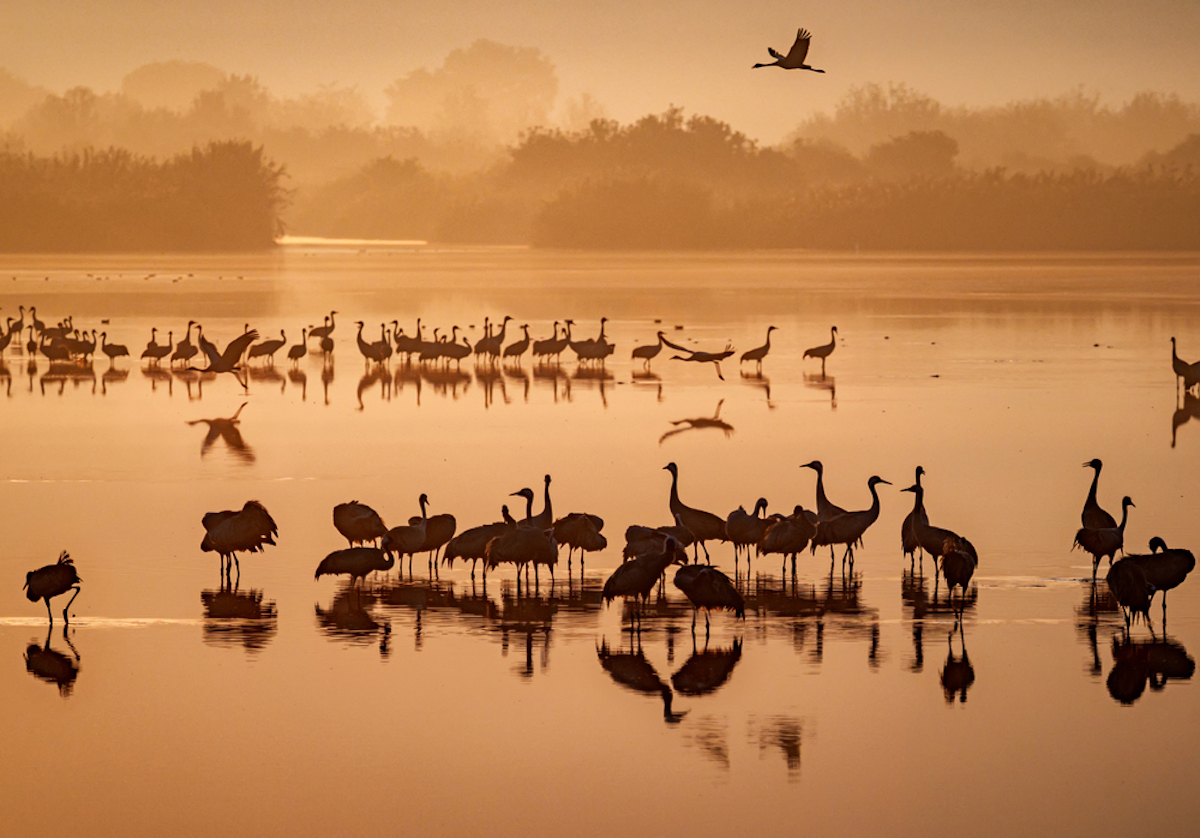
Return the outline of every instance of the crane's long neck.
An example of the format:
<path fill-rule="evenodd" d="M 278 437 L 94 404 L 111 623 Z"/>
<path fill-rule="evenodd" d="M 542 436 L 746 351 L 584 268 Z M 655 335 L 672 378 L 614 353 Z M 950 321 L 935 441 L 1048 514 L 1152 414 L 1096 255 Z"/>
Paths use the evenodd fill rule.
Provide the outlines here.
<path fill-rule="evenodd" d="M 823 468 L 817 468 L 816 496 L 819 514 L 824 515 L 832 505 L 828 500 L 823 487 Z"/>
<path fill-rule="evenodd" d="M 1095 508 L 1097 505 L 1097 497 L 1098 481 L 1101 469 L 1098 467 L 1094 467 L 1094 476 L 1085 503 L 1085 510 L 1089 508 Z"/>
<path fill-rule="evenodd" d="M 550 492 L 550 481 L 546 479 L 544 486 L 544 509 L 539 517 L 550 522 L 553 522 L 552 506 Z"/>
<path fill-rule="evenodd" d="M 872 496 L 872 504 L 868 511 L 870 519 L 873 523 L 877 519 L 880 512 L 880 501 L 875 483 L 869 483 L 869 489 Z"/>
<path fill-rule="evenodd" d="M 382 569 L 386 571 L 392 569 L 395 563 L 395 557 L 390 553 L 386 553 L 382 565 Z"/>
<path fill-rule="evenodd" d="M 916 515 L 923 511 L 923 489 L 920 485 L 918 476 L 918 482 L 915 489 L 914 496 L 913 514 Z"/>
<path fill-rule="evenodd" d="M 676 470 L 671 470 L 672 480 L 669 505 L 672 512 L 676 514 L 684 508 L 678 495 L 677 488 L 678 475 Z"/>
<path fill-rule="evenodd" d="M 531 492 L 524 496 L 526 501 L 526 520 L 532 520 L 533 518 L 532 510 L 533 502 L 533 493 Z"/>
<path fill-rule="evenodd" d="M 1123 504 L 1122 518 L 1117 530 L 1123 534 L 1126 525 L 1128 513 L 1128 509 L 1131 504 Z"/>

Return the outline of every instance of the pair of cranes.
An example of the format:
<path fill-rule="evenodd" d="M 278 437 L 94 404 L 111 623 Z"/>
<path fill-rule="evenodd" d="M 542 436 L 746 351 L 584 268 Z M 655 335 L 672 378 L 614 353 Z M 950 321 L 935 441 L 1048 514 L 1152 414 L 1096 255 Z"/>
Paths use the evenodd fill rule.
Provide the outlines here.
<path fill-rule="evenodd" d="M 1128 518 L 1128 508 L 1136 506 L 1128 495 L 1122 499 L 1122 517 L 1119 523 L 1099 503 L 1097 497 L 1098 483 L 1104 463 L 1097 458 L 1084 463 L 1082 467 L 1093 469 L 1093 477 L 1081 513 L 1081 527 L 1076 533 L 1074 545 L 1092 554 L 1094 582 L 1100 559 L 1107 557 L 1111 564 L 1105 580 L 1123 611 L 1127 626 L 1139 614 L 1148 621 L 1150 607 L 1156 594 L 1162 591 L 1162 612 L 1164 623 L 1166 619 L 1166 593 L 1181 584 L 1195 567 L 1195 556 L 1186 549 L 1168 548 L 1164 539 L 1156 535 L 1149 542 L 1150 553 L 1125 555 L 1122 559 L 1114 561 L 1116 553 L 1124 550 L 1124 533 Z"/>

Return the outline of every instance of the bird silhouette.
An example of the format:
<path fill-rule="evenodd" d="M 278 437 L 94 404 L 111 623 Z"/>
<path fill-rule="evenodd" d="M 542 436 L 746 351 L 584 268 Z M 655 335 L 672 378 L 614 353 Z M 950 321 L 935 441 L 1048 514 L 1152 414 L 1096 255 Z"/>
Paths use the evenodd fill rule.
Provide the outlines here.
<path fill-rule="evenodd" d="M 261 357 L 266 359 L 268 364 L 273 365 L 274 358 L 274 354 L 286 344 L 286 336 L 285 331 L 281 329 L 281 339 L 276 339 L 264 340 L 250 347 L 247 354 L 247 360 Z"/>
<path fill-rule="evenodd" d="M 199 352 L 198 348 L 190 342 L 190 334 L 191 328 L 195 325 L 193 321 L 188 321 L 187 328 L 185 332 L 185 338 L 176 345 L 175 350 L 170 359 L 171 366 L 177 361 L 182 361 L 186 363 Z"/>
<path fill-rule="evenodd" d="M 835 516 L 845 514 L 846 510 L 830 502 L 825 493 L 823 481 L 823 464 L 818 460 L 814 460 L 799 467 L 804 468 L 811 468 L 817 473 L 816 492 L 816 512 L 817 520 L 826 520 Z"/>
<path fill-rule="evenodd" d="M 668 537 L 674 538 L 684 550 L 695 542 L 694 534 L 682 524 L 679 515 L 674 515 L 675 524 L 656 528 L 640 525 L 630 525 L 625 532 L 625 545 L 623 549 L 623 559 L 629 559 L 661 551 Z"/>
<path fill-rule="evenodd" d="M 723 573 L 714 567 L 696 564 L 684 566 L 677 571 L 674 577 L 674 585 L 686 595 L 693 607 L 692 633 L 695 634 L 696 614 L 702 608 L 706 611 L 705 638 L 709 637 L 710 623 L 709 615 L 713 609 L 725 609 L 733 611 L 736 617 L 745 619 L 745 601 L 731 580 Z"/>
<path fill-rule="evenodd" d="M 930 524 L 923 505 L 924 488 L 918 483 L 901 490 L 915 493 L 914 511 L 919 507 L 921 514 L 912 518 L 910 525 L 911 532 L 917 544 L 924 553 L 928 553 L 936 562 L 941 558 L 947 541 L 961 541 L 966 549 L 974 550 L 969 541 L 963 539 L 956 533 L 947 529 L 934 526 Z"/>
<path fill-rule="evenodd" d="M 1191 551 L 1180 548 L 1169 548 L 1161 537 L 1156 536 L 1149 541 L 1150 554 L 1138 554 L 1127 556 L 1125 560 L 1130 561 L 1140 567 L 1153 590 L 1151 597 L 1152 602 L 1154 593 L 1161 591 L 1163 595 L 1162 608 L 1164 625 L 1166 618 L 1166 593 L 1181 584 L 1195 567 L 1195 557 Z"/>
<path fill-rule="evenodd" d="M 80 591 L 80 580 L 70 556 L 64 549 L 55 564 L 47 565 L 27 573 L 24 587 L 29 602 L 44 601 L 51 625 L 54 619 L 49 604 L 50 599 L 73 589 L 74 593 L 62 611 L 64 621 L 69 622 L 68 610 Z"/>
<path fill-rule="evenodd" d="M 553 538 L 551 529 L 544 529 L 526 522 L 512 529 L 507 529 L 500 535 L 490 540 L 485 549 L 484 565 L 485 571 L 495 569 L 500 563 L 510 563 L 517 567 L 518 573 L 518 585 L 520 580 L 520 571 L 532 565 L 536 574 L 541 566 L 548 566 L 553 579 L 554 568 L 557 562 L 557 544 Z"/>
<path fill-rule="evenodd" d="M 495 538 L 516 527 L 517 523 L 510 515 L 507 506 L 502 506 L 502 521 L 470 528 L 452 538 L 446 546 L 443 555 L 444 560 L 451 568 L 455 559 L 470 559 L 472 563 L 471 578 L 475 579 L 475 568 L 477 561 L 485 559 L 487 545 Z"/>
<path fill-rule="evenodd" d="M 659 354 L 664 344 L 664 333 L 658 330 L 657 335 L 658 340 L 655 344 L 639 346 L 633 349 L 631 355 L 632 360 L 642 360 L 644 369 L 649 369 L 651 360 Z"/>
<path fill-rule="evenodd" d="M 388 529 L 378 514 L 370 507 L 355 500 L 346 503 L 338 504 L 333 511 L 333 523 L 338 532 L 347 539 L 351 547 L 368 542 L 375 542 L 387 534 Z"/>
<path fill-rule="evenodd" d="M 350 577 L 352 587 L 356 585 L 370 573 L 377 571 L 387 572 L 395 565 L 395 557 L 379 548 L 362 546 L 336 550 L 327 555 L 318 565 L 314 578 L 318 579 L 324 575 L 346 575 Z"/>
<path fill-rule="evenodd" d="M 801 69 L 821 73 L 825 73 L 823 69 L 814 68 L 804 63 L 806 57 L 810 47 L 811 35 L 806 29 L 800 28 L 797 34 L 796 39 L 786 56 L 781 54 L 773 48 L 768 47 L 768 53 L 777 60 L 767 63 L 757 63 L 753 65 L 752 69 L 771 66 L 777 66 L 783 69 Z"/>
<path fill-rule="evenodd" d="M 597 552 L 606 549 L 608 543 L 601 531 L 605 523 L 598 516 L 586 513 L 571 513 L 555 521 L 553 527 L 554 539 L 558 544 L 568 546 L 568 566 L 570 567 L 572 552 L 578 548 L 581 555 L 581 567 L 585 552 Z"/>
<path fill-rule="evenodd" d="M 234 375 L 242 386 L 246 388 L 246 381 L 241 374 L 243 370 L 240 361 L 242 356 L 254 342 L 258 340 L 259 335 L 256 330 L 250 329 L 229 342 L 223 352 L 215 359 L 207 353 L 211 363 L 205 368 L 188 367 L 189 370 L 204 373 L 229 373 Z"/>
<path fill-rule="evenodd" d="M 961 539 L 957 537 L 948 537 L 945 542 L 941 551 L 941 572 L 947 583 L 948 595 L 952 596 L 956 586 L 960 588 L 964 598 L 968 587 L 977 565 L 977 559 L 973 550 L 968 550 Z M 961 604 L 963 600 L 960 596 L 959 601 L 960 605 L 955 614 L 961 615 Z"/>
<path fill-rule="evenodd" d="M 409 556 L 410 562 L 413 554 L 422 550 L 426 536 L 426 527 L 428 520 L 426 509 L 428 502 L 427 494 L 422 493 L 419 497 L 419 504 L 421 511 L 421 516 L 417 524 L 398 526 L 390 529 L 382 537 L 380 544 L 381 548 L 388 554 L 397 553 L 402 561 L 405 555 Z"/>
<path fill-rule="evenodd" d="M 673 461 L 663 468 L 669 471 L 672 477 L 669 506 L 672 516 L 678 516 L 680 521 L 695 537 L 695 555 L 698 561 L 699 548 L 703 548 L 707 559 L 710 558 L 705 542 L 709 540 L 726 540 L 725 521 L 713 513 L 690 507 L 682 503 L 678 494 L 678 466 Z"/>
<path fill-rule="evenodd" d="M 914 528 L 919 522 L 928 526 L 928 517 L 923 504 L 923 491 L 921 487 L 921 478 L 925 472 L 922 466 L 917 466 L 915 470 L 915 481 L 913 486 L 900 490 L 914 492 L 914 508 L 905 518 L 902 523 L 901 530 L 902 548 L 904 555 L 910 557 L 910 567 L 915 561 L 917 551 L 922 549 Z"/>
<path fill-rule="evenodd" d="M 517 341 L 504 348 L 502 355 L 504 361 L 508 361 L 514 359 L 519 363 L 522 355 L 529 349 L 531 342 L 528 329 L 528 324 L 521 325 L 524 335 L 523 339 Z"/>
<path fill-rule="evenodd" d="M 806 349 L 802 356 L 802 360 L 811 357 L 820 358 L 822 366 L 821 369 L 823 376 L 826 368 L 826 360 L 836 347 L 836 336 L 838 331 L 836 326 L 831 326 L 831 341 L 827 344 L 813 347 Z"/>
<path fill-rule="evenodd" d="M 457 522 L 454 515 L 447 513 L 425 516 L 425 537 L 418 551 L 424 553 L 429 553 L 431 563 L 435 566 L 438 559 L 438 554 L 451 540 L 456 534 Z M 409 526 L 415 526 L 421 521 L 421 517 L 413 516 L 408 519 Z"/>
<path fill-rule="evenodd" d="M 1081 514 L 1081 520 L 1083 527 L 1091 529 L 1103 529 L 1115 527 L 1117 522 L 1111 515 L 1100 507 L 1097 501 L 1097 494 L 1098 482 L 1103 464 L 1099 458 L 1083 463 L 1083 467 L 1094 469 L 1093 479 Z"/>
<path fill-rule="evenodd" d="M 307 354 L 307 329 L 302 329 L 302 339 L 298 344 L 294 345 L 289 348 L 287 357 L 292 362 L 293 366 L 298 365 L 299 361 Z"/>
<path fill-rule="evenodd" d="M 329 315 L 324 318 L 324 324 L 320 327 L 312 328 L 308 333 L 307 339 L 320 338 L 323 342 L 325 338 L 331 338 L 332 332 L 336 329 L 335 316 L 338 311 L 331 311 Z"/>
<path fill-rule="evenodd" d="M 1177 383 L 1177 390 L 1181 383 L 1185 393 L 1200 385 L 1200 362 L 1188 363 L 1179 358 L 1176 353 L 1176 338 L 1171 336 L 1172 352 L 1172 367 Z"/>
<path fill-rule="evenodd" d="M 1127 629 L 1139 613 L 1148 621 L 1153 590 L 1142 568 L 1138 563 L 1125 558 L 1114 562 L 1110 568 L 1106 577 L 1106 583 L 1120 606 L 1124 617 Z"/>
<path fill-rule="evenodd" d="M 228 510 L 207 513 L 201 518 L 206 534 L 201 543 L 201 549 L 206 552 L 217 552 L 221 560 L 222 575 L 228 577 L 235 567 L 240 575 L 240 565 L 235 554 L 239 552 L 262 552 L 266 545 L 275 545 L 274 536 L 278 535 L 277 525 L 264 506 L 257 499 L 245 502 L 241 510 Z"/>
<path fill-rule="evenodd" d="M 1081 547 L 1093 556 L 1093 580 L 1101 559 L 1107 557 L 1111 563 L 1117 551 L 1123 549 L 1123 535 L 1127 520 L 1128 508 L 1135 505 L 1127 495 L 1122 502 L 1122 518 L 1119 525 L 1095 529 L 1084 527 L 1077 531 L 1073 546 Z"/>
<path fill-rule="evenodd" d="M 128 356 L 129 352 L 127 347 L 123 345 L 107 343 L 107 336 L 106 332 L 101 332 L 101 350 L 110 360 L 110 365 L 114 362 L 117 357 Z"/>
<path fill-rule="evenodd" d="M 764 555 L 779 554 L 784 557 L 785 567 L 787 557 L 791 556 L 794 574 L 797 555 L 807 547 L 816 533 L 816 526 L 810 515 L 800 506 L 796 506 L 792 515 L 778 517 L 771 521 L 757 546 L 760 553 Z"/>
<path fill-rule="evenodd" d="M 755 361 L 757 369 L 761 371 L 762 361 L 768 353 L 770 349 L 770 333 L 778 328 L 774 326 L 769 326 L 767 330 L 765 342 L 762 346 L 744 352 L 741 357 L 739 363 L 743 363 L 747 361 Z"/>
<path fill-rule="evenodd" d="M 607 603 L 618 597 L 634 600 L 637 622 L 640 623 L 641 604 L 648 599 L 653 589 L 663 575 L 667 567 L 673 563 L 687 564 L 687 555 L 674 538 L 668 537 L 665 541 L 661 550 L 629 560 L 618 567 L 605 581 L 601 594 L 603 600 Z"/>
<path fill-rule="evenodd" d="M 856 544 L 861 545 L 864 533 L 878 518 L 880 507 L 876 486 L 880 483 L 890 485 L 889 481 L 873 475 L 868 481 L 868 488 L 872 496 L 872 504 L 869 509 L 844 513 L 818 522 L 812 541 L 812 550 L 819 546 L 830 545 L 832 561 L 833 555 L 833 545 L 846 544 L 846 551 L 843 556 L 843 565 L 848 559 L 853 567 L 853 549 Z"/>
<path fill-rule="evenodd" d="M 735 563 L 740 551 L 746 551 L 748 561 L 750 547 L 757 545 L 765 535 L 767 528 L 773 522 L 759 513 L 765 513 L 768 505 L 765 498 L 758 498 L 751 513 L 747 513 L 744 507 L 740 506 L 726 517 L 725 524 L 726 539 L 734 545 Z"/>

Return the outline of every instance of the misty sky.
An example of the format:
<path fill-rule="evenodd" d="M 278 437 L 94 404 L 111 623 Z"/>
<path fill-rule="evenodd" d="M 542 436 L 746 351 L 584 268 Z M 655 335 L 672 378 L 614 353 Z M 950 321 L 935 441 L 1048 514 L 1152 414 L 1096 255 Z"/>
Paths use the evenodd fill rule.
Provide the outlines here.
<path fill-rule="evenodd" d="M 557 66 L 561 99 L 587 91 L 602 102 L 611 117 L 626 121 L 673 104 L 720 118 L 763 142 L 775 142 L 814 110 L 829 110 L 849 88 L 868 82 L 902 81 L 947 103 L 989 104 L 1065 92 L 1079 86 L 1116 105 L 1140 90 L 1153 89 L 1200 101 L 1200 3 L 1195 0 L 930 0 L 910 4 L 893 0 L 846 0 L 824 3 L 610 0 L 571 4 L 555 0 L 446 0 L 436 3 L 401 0 L 275 0 L 44 0 L 31 4 L 9 4 L 0 33 L 0 65 L 27 80 L 59 91 L 78 84 L 114 91 L 125 74 L 143 63 L 169 59 L 203 60 L 230 72 L 256 75 L 274 92 L 291 95 L 328 83 L 356 84 L 377 104 L 387 83 L 415 68 L 438 66 L 449 51 L 485 37 L 510 45 L 539 47 Z M 767 45 L 786 51 L 800 25 L 814 33 L 809 62 L 827 74 L 749 68 L 767 58 Z"/>

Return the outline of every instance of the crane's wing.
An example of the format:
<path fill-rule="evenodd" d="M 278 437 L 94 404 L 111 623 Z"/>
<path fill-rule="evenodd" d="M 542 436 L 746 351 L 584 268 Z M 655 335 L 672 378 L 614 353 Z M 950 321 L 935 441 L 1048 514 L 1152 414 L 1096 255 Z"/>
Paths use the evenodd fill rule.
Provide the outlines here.
<path fill-rule="evenodd" d="M 800 29 L 795 41 L 786 57 L 786 61 L 797 66 L 803 64 L 809 49 L 811 37 L 810 33 L 804 29 Z"/>
<path fill-rule="evenodd" d="M 230 366 L 235 363 L 251 344 L 258 340 L 259 336 L 257 330 L 252 330 L 234 339 L 228 344 L 221 356 L 221 360 L 225 365 Z"/>
<path fill-rule="evenodd" d="M 772 47 L 768 47 L 768 52 L 770 56 L 778 60 L 782 60 L 784 57 L 784 55 L 780 53 Z"/>

